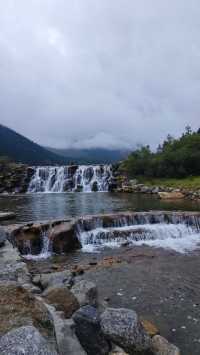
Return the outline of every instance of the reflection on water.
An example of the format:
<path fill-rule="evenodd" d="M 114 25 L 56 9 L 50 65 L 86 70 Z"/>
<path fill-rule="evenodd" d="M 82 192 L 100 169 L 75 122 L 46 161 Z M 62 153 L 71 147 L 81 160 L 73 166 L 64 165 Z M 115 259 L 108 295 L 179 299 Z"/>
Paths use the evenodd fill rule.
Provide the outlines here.
<path fill-rule="evenodd" d="M 16 221 L 19 222 L 42 220 L 71 217 L 90 214 L 107 213 L 132 210 L 133 211 L 162 210 L 193 210 L 200 211 L 200 203 L 188 200 L 166 201 L 159 200 L 157 197 L 152 197 L 152 195 L 117 193 L 70 193 L 66 194 L 37 194 L 15 195 L 6 195 L 0 197 L 0 211 L 10 211 L 15 212 L 17 216 Z"/>

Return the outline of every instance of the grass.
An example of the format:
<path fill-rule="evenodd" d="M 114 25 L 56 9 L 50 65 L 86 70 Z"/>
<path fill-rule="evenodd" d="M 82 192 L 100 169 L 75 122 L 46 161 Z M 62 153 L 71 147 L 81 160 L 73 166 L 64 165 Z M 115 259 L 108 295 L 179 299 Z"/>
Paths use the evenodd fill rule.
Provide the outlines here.
<path fill-rule="evenodd" d="M 159 186 L 177 188 L 181 188 L 189 190 L 200 190 L 200 176 L 190 176 L 190 177 L 178 179 L 176 178 L 148 178 L 142 177 L 138 178 L 138 182 L 141 183 L 142 183 L 148 186 Z"/>

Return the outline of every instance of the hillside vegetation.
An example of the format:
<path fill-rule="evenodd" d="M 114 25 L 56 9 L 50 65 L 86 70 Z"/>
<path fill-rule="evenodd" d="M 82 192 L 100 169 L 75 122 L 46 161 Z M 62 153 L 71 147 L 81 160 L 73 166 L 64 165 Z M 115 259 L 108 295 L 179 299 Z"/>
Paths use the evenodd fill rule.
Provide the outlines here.
<path fill-rule="evenodd" d="M 131 153 L 126 160 L 124 160 L 119 169 L 130 177 L 139 177 L 144 180 L 145 178 L 149 181 L 156 178 L 167 178 L 176 178 L 180 179 L 188 177 L 187 182 L 188 184 L 192 176 L 200 176 L 200 130 L 193 132 L 190 127 L 186 127 L 186 130 L 179 139 L 175 139 L 169 135 L 162 145 L 159 146 L 156 152 L 152 152 L 149 146 L 143 146 Z"/>
<path fill-rule="evenodd" d="M 0 124 L 0 157 L 5 156 L 16 162 L 34 165 L 65 164 L 71 160 L 60 156 L 59 156 L 54 153 L 50 152 L 44 148 L 12 130 Z"/>

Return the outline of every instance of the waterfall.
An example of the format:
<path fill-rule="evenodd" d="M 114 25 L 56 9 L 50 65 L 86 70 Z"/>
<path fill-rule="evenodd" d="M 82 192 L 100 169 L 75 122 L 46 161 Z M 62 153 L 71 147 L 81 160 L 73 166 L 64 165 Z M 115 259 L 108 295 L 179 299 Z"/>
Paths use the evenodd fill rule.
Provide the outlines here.
<path fill-rule="evenodd" d="M 109 190 L 109 185 L 112 179 L 112 167 L 109 165 L 82 165 L 78 166 L 64 166 L 56 167 L 52 166 L 38 167 L 35 168 L 35 172 L 30 182 L 28 189 L 28 193 L 34 193 L 41 192 L 39 193 L 64 192 L 80 192 L 105 191 L 105 192 Z"/>
<path fill-rule="evenodd" d="M 161 247 L 167 249 L 171 249 L 181 253 L 194 250 L 200 246 L 200 230 L 198 218 L 190 216 L 182 216 L 170 214 L 153 214 L 149 213 L 145 214 L 140 213 L 136 214 L 114 216 L 106 216 L 101 218 L 97 217 L 85 218 L 79 220 L 77 226 L 77 234 L 82 246 L 82 250 L 88 252 L 100 251 L 105 248 L 114 248 L 122 246 L 123 244 L 127 245 L 138 246 L 145 245 L 153 247 Z"/>
<path fill-rule="evenodd" d="M 42 248 L 40 252 L 41 253 L 37 255 L 33 255 L 31 252 L 31 248 L 29 247 L 30 254 L 23 255 L 25 259 L 30 260 L 46 259 L 52 255 L 52 251 L 51 242 L 49 238 L 48 237 L 48 233 L 44 231 L 42 233 L 41 231 L 42 244 Z"/>

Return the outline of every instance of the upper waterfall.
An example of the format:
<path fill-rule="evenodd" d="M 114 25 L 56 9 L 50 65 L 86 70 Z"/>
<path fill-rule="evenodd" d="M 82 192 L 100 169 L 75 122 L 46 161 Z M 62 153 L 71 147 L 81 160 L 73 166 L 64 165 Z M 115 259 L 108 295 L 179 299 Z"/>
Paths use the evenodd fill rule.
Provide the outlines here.
<path fill-rule="evenodd" d="M 28 193 L 43 192 L 76 192 L 107 191 L 109 190 L 109 185 L 112 180 L 112 165 L 83 165 L 75 166 L 70 166 L 50 166 L 36 167 L 35 172 L 30 182 L 28 189 Z"/>

